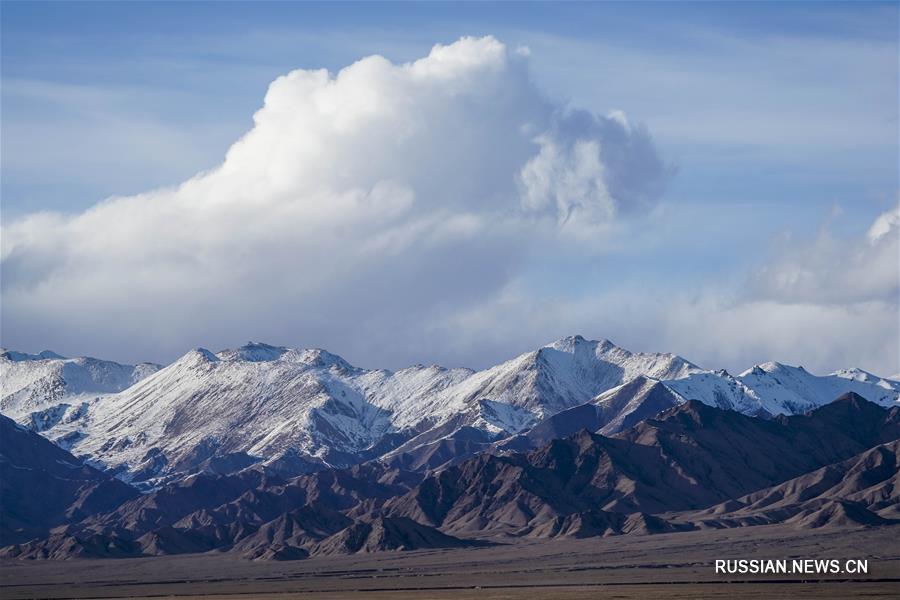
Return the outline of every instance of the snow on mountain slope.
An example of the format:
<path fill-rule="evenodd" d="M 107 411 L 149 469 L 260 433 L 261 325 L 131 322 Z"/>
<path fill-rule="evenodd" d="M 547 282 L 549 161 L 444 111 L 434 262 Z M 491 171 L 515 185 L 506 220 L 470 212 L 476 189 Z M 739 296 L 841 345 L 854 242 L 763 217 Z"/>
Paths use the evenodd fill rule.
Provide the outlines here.
<path fill-rule="evenodd" d="M 745 414 L 757 416 L 764 416 L 770 414 L 761 407 L 758 396 L 741 381 L 724 370 L 694 373 L 682 379 L 663 382 L 667 387 L 684 400 L 697 400 L 716 408 L 732 410 Z"/>
<path fill-rule="evenodd" d="M 702 370 L 683 358 L 672 354 L 648 353 L 634 353 L 619 347 L 607 340 L 589 341 L 580 336 L 565 338 L 489 369 L 475 374 L 447 391 L 444 395 L 449 406 L 453 406 L 456 413 L 475 407 L 480 400 L 487 400 L 511 407 L 515 417 L 506 412 L 504 422 L 496 422 L 480 408 L 486 426 L 494 426 L 513 434 L 523 428 L 522 416 L 533 422 L 558 412 L 587 402 L 599 394 L 642 375 L 656 379 L 677 379 Z"/>
<path fill-rule="evenodd" d="M 592 343 L 578 336 L 559 341 L 482 372 L 433 366 L 417 366 L 395 372 L 359 369 L 323 349 L 300 350 L 252 343 L 216 354 L 200 348 L 118 394 L 49 415 L 42 413 L 44 435 L 108 468 L 119 469 L 126 480 L 156 483 L 200 469 L 234 470 L 259 461 L 290 473 L 328 466 L 347 466 L 367 455 L 377 456 L 418 435 L 451 435 L 459 427 L 472 426 L 494 437 L 522 431 L 543 416 L 588 401 L 599 393 L 639 375 L 679 377 L 700 369 L 674 355 L 630 353 L 606 341 Z"/>
<path fill-rule="evenodd" d="M 899 385 L 857 369 L 843 370 L 829 376 L 819 377 L 809 374 L 803 368 L 767 363 L 735 378 L 726 371 L 694 371 L 679 379 L 660 381 L 644 376 L 636 377 L 595 397 L 591 402 L 560 411 L 544 419 L 526 433 L 508 438 L 495 444 L 498 448 L 523 449 L 535 446 L 535 442 L 544 442 L 573 433 L 584 428 L 606 435 L 616 433 L 677 404 L 693 399 L 720 409 L 730 410 L 753 416 L 802 413 L 829 403 L 848 392 L 855 392 L 887 407 L 897 404 Z"/>
<path fill-rule="evenodd" d="M 92 406 L 84 420 L 85 436 L 72 445 L 72 450 L 110 467 L 126 468 L 137 482 L 197 470 L 207 459 L 229 460 L 242 467 L 254 462 L 275 460 L 343 465 L 354 462 L 351 455 L 364 449 L 391 428 L 389 413 L 370 403 L 349 383 L 358 372 L 341 358 L 320 350 L 294 350 L 251 343 L 244 347 L 216 355 L 204 349 L 193 350 L 174 363 L 122 393 Z M 295 464 L 295 470 L 304 471 L 303 464 Z"/>
<path fill-rule="evenodd" d="M 858 368 L 851 368 L 847 369 L 842 369 L 832 373 L 833 376 L 845 379 L 851 379 L 857 381 L 873 384 L 885 389 L 898 389 L 898 382 L 896 377 L 882 378 Z"/>
<path fill-rule="evenodd" d="M 795 414 L 821 406 L 848 392 L 854 392 L 872 402 L 886 406 L 894 405 L 900 396 L 900 383 L 881 379 L 857 369 L 839 371 L 831 375 L 819 376 L 811 374 L 802 367 L 794 367 L 775 362 L 768 362 L 753 367 L 741 374 L 739 378 L 744 385 L 753 390 L 754 394 L 759 398 L 760 406 L 771 413 Z"/>
<path fill-rule="evenodd" d="M 639 376 L 631 381 L 605 392 L 594 399 L 591 403 L 597 407 L 601 426 L 593 430 L 603 435 L 610 436 L 630 428 L 641 421 L 652 417 L 681 403 L 682 399 L 661 382 L 644 376 Z"/>
<path fill-rule="evenodd" d="M 399 430 L 425 426 L 433 423 L 450 414 L 452 410 L 447 401 L 445 392 L 472 376 L 474 371 L 464 368 L 448 369 L 435 365 L 427 366 L 418 365 L 394 372 L 382 370 L 364 372 L 357 380 L 361 390 L 372 403 L 392 413 L 392 421 Z"/>
<path fill-rule="evenodd" d="M 589 341 L 580 336 L 570 336 L 470 376 L 430 397 L 426 401 L 437 419 L 431 418 L 435 424 L 399 447 L 393 454 L 412 451 L 418 447 L 456 438 L 458 432 L 474 428 L 484 433 L 485 440 L 496 440 L 528 429 L 549 416 L 590 401 L 599 394 L 641 376 L 656 378 L 679 378 L 701 370 L 684 359 L 672 354 L 634 353 L 619 347 L 607 340 Z"/>
<path fill-rule="evenodd" d="M 823 376 L 812 375 L 802 367 L 794 367 L 774 362 L 768 362 L 753 367 L 735 377 L 724 371 L 694 373 L 685 378 L 674 381 L 666 381 L 665 385 L 686 400 L 698 400 L 715 407 L 733 410 L 752 415 L 798 414 L 821 406 L 848 392 L 854 392 L 872 402 L 888 407 L 896 405 L 900 396 L 900 383 L 881 378 L 859 369 L 847 369 Z"/>
<path fill-rule="evenodd" d="M 818 378 L 799 368 L 768 362 L 735 377 L 724 371 L 705 371 L 677 355 L 629 352 L 607 341 L 589 341 L 574 335 L 480 372 L 420 365 L 396 371 L 358 369 L 340 357 L 320 349 L 294 349 L 255 343 L 217 353 L 195 349 L 168 367 L 119 365 L 93 359 L 64 359 L 51 354 L 29 355 L 5 351 L 0 360 L 3 371 L 3 411 L 99 466 L 116 469 L 124 480 L 154 485 L 201 470 L 231 472 L 259 462 L 288 475 L 329 466 L 347 466 L 361 461 L 427 446 L 448 447 L 444 440 L 490 442 L 529 430 L 534 425 L 565 410 L 615 397 L 606 421 L 626 423 L 636 409 L 646 410 L 645 396 L 661 382 L 679 401 L 690 400 L 751 415 L 804 412 L 851 391 L 886 407 L 897 403 L 900 384 L 854 369 Z M 640 378 L 646 379 L 641 385 L 623 386 Z"/>
<path fill-rule="evenodd" d="M 62 412 L 67 408 L 98 396 L 120 392 L 160 369 L 159 365 L 144 363 L 137 365 L 127 365 L 88 357 L 66 358 L 47 350 L 36 355 L 0 349 L 0 412 L 21 423 L 28 423 L 32 413 L 41 411 Z"/>
<path fill-rule="evenodd" d="M 435 413 L 440 417 L 430 429 L 419 428 L 422 432 L 384 456 L 389 460 L 395 459 L 398 454 L 418 452 L 420 448 L 444 448 L 448 444 L 470 448 L 478 445 L 469 442 L 477 438 L 479 443 L 486 444 L 528 430 L 541 421 L 560 412 L 589 402 L 599 394 L 639 377 L 676 378 L 700 371 L 698 367 L 675 355 L 635 353 L 621 348 L 606 340 L 589 342 L 579 335 L 565 338 L 496 366 L 474 374 L 428 399 L 430 404 L 441 409 Z"/>
<path fill-rule="evenodd" d="M 202 469 L 230 471 L 261 462 L 291 475 L 327 466 L 345 467 L 360 461 L 363 454 L 388 434 L 402 435 L 404 429 L 428 420 L 427 403 L 420 400 L 470 375 L 472 371 L 443 369 L 438 367 L 415 367 L 396 372 L 357 369 L 340 357 L 319 349 L 294 349 L 252 343 L 216 354 L 200 348 L 190 352 L 179 360 L 119 394 L 90 405 L 81 417 L 45 433 L 51 438 L 62 437 L 74 453 L 88 456 L 102 466 L 120 470 L 124 480 L 154 484 Z"/>

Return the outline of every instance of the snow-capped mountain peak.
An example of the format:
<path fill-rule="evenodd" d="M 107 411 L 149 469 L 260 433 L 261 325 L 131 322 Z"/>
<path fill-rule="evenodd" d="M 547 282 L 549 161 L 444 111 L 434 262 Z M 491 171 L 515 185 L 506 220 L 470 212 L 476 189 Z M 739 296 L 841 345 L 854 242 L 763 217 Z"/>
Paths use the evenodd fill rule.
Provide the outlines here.
<path fill-rule="evenodd" d="M 277 360 L 290 350 L 284 347 L 274 346 L 268 344 L 255 342 L 252 341 L 238 348 L 222 350 L 216 354 L 221 360 L 240 360 L 252 362 L 261 362 Z"/>
<path fill-rule="evenodd" d="M 873 384 L 886 389 L 894 389 L 897 382 L 895 378 L 883 378 L 858 368 L 850 368 L 836 371 L 832 375 L 840 378 Z"/>
<path fill-rule="evenodd" d="M 313 348 L 295 351 L 290 352 L 290 358 L 300 363 L 319 368 L 336 368 L 347 371 L 356 370 L 356 368 L 340 356 L 319 348 Z"/>
<path fill-rule="evenodd" d="M 44 350 L 36 354 L 31 354 L 0 348 L 0 357 L 13 361 L 30 361 L 54 359 L 64 360 L 66 358 L 50 350 Z"/>
<path fill-rule="evenodd" d="M 193 367 L 206 367 L 214 363 L 218 363 L 221 359 L 216 354 L 205 348 L 199 347 L 191 350 L 179 358 L 165 369 L 171 369 L 176 366 Z"/>
<path fill-rule="evenodd" d="M 821 406 L 848 392 L 854 392 L 873 402 L 888 406 L 895 404 L 900 396 L 900 383 L 882 379 L 858 369 L 846 369 L 830 375 L 818 376 L 811 373 L 801 366 L 796 367 L 777 362 L 771 361 L 756 365 L 744 371 L 737 377 L 709 373 L 692 375 L 679 381 L 666 382 L 669 387 L 686 399 L 694 399 L 719 408 L 727 408 L 748 414 L 792 414 L 801 413 Z"/>
<path fill-rule="evenodd" d="M 256 342 L 249 342 L 240 348 L 222 350 L 215 355 L 220 359 L 227 361 L 266 362 L 282 361 L 317 367 L 336 367 L 351 371 L 354 367 L 341 357 L 319 348 L 296 349 L 282 346 L 277 346 Z"/>
<path fill-rule="evenodd" d="M 783 372 L 788 368 L 784 365 L 776 361 L 768 361 L 762 363 L 756 364 L 742 372 L 739 376 L 742 377 L 747 377 L 751 375 L 775 374 L 776 373 Z"/>
<path fill-rule="evenodd" d="M 897 404 L 900 384 L 853 368 L 818 377 L 803 369 L 775 362 L 761 363 L 735 377 L 724 370 L 706 371 L 675 354 L 632 352 L 606 340 L 593 341 L 577 335 L 566 337 L 482 371 L 417 365 L 396 371 L 360 369 L 322 348 L 299 349 L 254 342 L 215 353 L 203 348 L 195 348 L 164 369 L 154 365 L 123 365 L 89 358 L 63 359 L 54 354 L 28 355 L 3 351 L 0 357 L 3 379 L 2 410 L 103 466 L 119 469 L 123 478 L 154 484 L 209 468 L 228 471 L 260 462 L 292 474 L 325 466 L 346 466 L 390 452 L 393 448 L 408 449 L 453 438 L 459 431 L 492 441 L 523 432 L 548 417 L 595 402 L 608 422 L 623 425 L 658 406 L 689 399 L 755 416 L 805 412 L 850 391 L 886 406 Z"/>
<path fill-rule="evenodd" d="M 161 366 L 150 363 L 130 365 L 88 357 L 65 358 L 51 350 L 33 354 L 5 350 L 0 355 L 0 411 L 21 422 L 26 421 L 30 414 L 74 398 L 83 399 L 116 393 L 129 387 L 158 370 Z"/>

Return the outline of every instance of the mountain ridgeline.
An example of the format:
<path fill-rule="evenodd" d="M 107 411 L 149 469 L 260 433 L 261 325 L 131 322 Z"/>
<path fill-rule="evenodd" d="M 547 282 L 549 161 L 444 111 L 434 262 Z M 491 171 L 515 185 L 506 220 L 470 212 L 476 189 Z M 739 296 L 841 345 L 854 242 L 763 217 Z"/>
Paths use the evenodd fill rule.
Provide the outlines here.
<path fill-rule="evenodd" d="M 519 450 L 573 433 L 580 426 L 609 435 L 688 400 L 756 416 L 804 413 L 851 391 L 886 408 L 898 403 L 900 384 L 851 368 L 820 378 L 801 368 L 766 362 L 735 377 L 724 371 L 707 371 L 674 354 L 629 352 L 608 341 L 589 341 L 574 335 L 482 371 L 419 365 L 397 371 L 358 369 L 337 355 L 318 349 L 294 349 L 255 343 L 216 353 L 197 348 L 165 368 L 147 363 L 133 367 L 89 358 L 67 359 L 48 351 L 35 356 L 6 350 L 0 356 L 0 412 L 141 489 L 150 489 L 200 472 L 227 474 L 255 465 L 288 477 L 328 468 L 343 468 L 378 458 L 405 469 L 426 471 L 441 468 L 499 444 Z"/>
<path fill-rule="evenodd" d="M 897 454 L 900 435 L 900 408 L 885 409 L 851 393 L 809 413 L 767 420 L 688 401 L 610 437 L 584 430 L 525 452 L 481 453 L 441 470 L 426 474 L 395 468 L 377 460 L 341 470 L 329 469 L 288 479 L 253 468 L 231 475 L 198 474 L 143 494 L 122 492 L 114 508 L 55 512 L 72 516 L 39 525 L 24 523 L 3 530 L 3 556 L 28 558 L 117 557 L 224 551 L 251 559 L 286 560 L 333 554 L 429 548 L 450 548 L 502 543 L 515 539 L 647 534 L 782 523 L 805 527 L 893 525 L 900 522 Z M 3 464 L 24 473 L 44 470 L 44 453 L 10 452 L 5 442 Z M 3 503 L 23 503 L 30 487 L 4 489 Z M 17 428 L 17 444 L 27 436 L 40 437 Z M 108 476 L 101 481 L 127 487 Z M 64 498 L 81 498 L 77 491 Z"/>
<path fill-rule="evenodd" d="M 294 560 L 335 554 L 503 544 L 515 539 L 645 534 L 784 523 L 797 527 L 886 526 L 900 521 L 897 492 L 900 384 L 853 368 L 818 377 L 801 368 L 766 362 L 737 375 L 703 369 L 674 354 L 633 353 L 606 341 L 589 341 L 575 335 L 483 371 L 420 365 L 394 372 L 360 369 L 321 349 L 300 350 L 254 343 L 216 353 L 197 348 L 169 366 L 120 364 L 89 358 L 67 359 L 48 351 L 33 355 L 4 350 L 0 356 L 2 375 L 0 461 L 2 472 L 0 555 L 27 558 L 128 557 L 219 551 L 260 560 Z"/>

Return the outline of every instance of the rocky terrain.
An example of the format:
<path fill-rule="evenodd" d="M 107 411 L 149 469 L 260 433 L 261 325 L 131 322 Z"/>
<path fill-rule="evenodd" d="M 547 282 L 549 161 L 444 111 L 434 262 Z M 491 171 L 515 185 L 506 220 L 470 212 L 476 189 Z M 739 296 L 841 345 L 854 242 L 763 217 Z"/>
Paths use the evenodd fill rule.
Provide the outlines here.
<path fill-rule="evenodd" d="M 67 517 L 29 522 L 25 513 L 14 527 L 3 530 L 2 556 L 24 558 L 118 557 L 224 552 L 250 559 L 296 560 L 332 554 L 476 546 L 513 540 L 659 534 L 782 523 L 802 529 L 899 524 L 894 484 L 897 478 L 897 441 L 900 436 L 900 408 L 887 409 L 851 393 L 806 414 L 762 419 L 688 400 L 609 437 L 585 429 L 520 453 L 496 447 L 435 471 L 410 470 L 376 460 L 343 469 L 326 469 L 292 478 L 256 466 L 234 474 L 199 473 L 142 494 L 121 482 L 90 468 L 89 475 L 120 491 L 114 506 L 83 506 L 80 493 L 59 497 L 73 503 L 54 511 Z M 3 467 L 18 473 L 48 473 L 59 464 L 81 464 L 72 455 L 7 420 L 17 435 L 3 437 Z M 4 488 L 3 506 L 24 506 L 34 488 L 24 485 Z M 53 448 L 56 453 L 23 451 L 22 444 Z"/>
<path fill-rule="evenodd" d="M 802 414 L 850 391 L 886 408 L 898 404 L 900 384 L 853 368 L 818 377 L 801 368 L 766 362 L 735 377 L 724 371 L 707 371 L 673 354 L 629 352 L 608 341 L 590 341 L 574 335 L 482 371 L 419 365 L 393 372 L 358 368 L 322 349 L 296 349 L 253 343 L 216 353 L 197 348 L 165 368 L 149 364 L 130 366 L 89 358 L 65 359 L 49 351 L 35 355 L 6 351 L 0 354 L 2 381 L 1 412 L 139 489 L 148 490 L 200 473 L 229 474 L 254 466 L 288 477 L 330 468 L 346 468 L 375 458 L 403 470 L 428 471 L 444 468 L 488 449 L 525 450 L 585 428 L 611 436 L 688 399 L 753 416 Z"/>
<path fill-rule="evenodd" d="M 5 543 L 25 541 L 46 535 L 53 527 L 113 509 L 122 503 L 140 496 L 137 490 L 107 474 L 91 467 L 36 433 L 18 425 L 10 419 L 0 415 L 0 504 L 2 511 L 0 522 L 0 538 Z"/>

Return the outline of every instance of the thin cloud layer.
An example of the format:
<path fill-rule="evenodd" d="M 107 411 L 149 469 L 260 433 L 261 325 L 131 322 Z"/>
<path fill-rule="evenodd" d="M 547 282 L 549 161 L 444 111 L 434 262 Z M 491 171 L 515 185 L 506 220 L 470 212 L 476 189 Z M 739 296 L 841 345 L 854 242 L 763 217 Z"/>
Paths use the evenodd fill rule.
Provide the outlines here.
<path fill-rule="evenodd" d="M 367 57 L 333 75 L 326 71 L 296 70 L 272 82 L 251 130 L 231 147 L 221 165 L 174 188 L 107 200 L 76 216 L 41 212 L 13 222 L 2 231 L 3 338 L 6 345 L 30 346 L 35 343 L 125 358 L 171 356 L 195 345 L 225 345 L 247 338 L 332 347 L 368 364 L 401 364 L 441 341 L 422 339 L 445 316 L 481 305 L 505 288 L 527 264 L 531 251 L 574 234 L 586 240 L 623 214 L 639 214 L 654 208 L 669 175 L 647 132 L 616 113 L 605 117 L 556 105 L 543 96 L 529 78 L 527 52 L 512 52 L 491 36 L 435 46 L 426 58 L 397 66 L 381 56 Z"/>
<path fill-rule="evenodd" d="M 825 228 L 815 240 L 790 242 L 761 266 L 738 275 L 736 282 L 720 281 L 698 286 L 677 286 L 649 279 L 640 283 L 613 284 L 594 294 L 573 297 L 558 289 L 537 296 L 515 282 L 493 297 L 490 303 L 456 314 L 443 325 L 435 336 L 456 339 L 460 349 L 476 345 L 498 361 L 510 345 L 522 349 L 536 346 L 562 331 L 579 331 L 594 337 L 606 337 L 629 348 L 648 351 L 663 349 L 681 354 L 703 366 L 741 372 L 756 363 L 771 360 L 803 366 L 821 375 L 844 367 L 860 367 L 888 377 L 900 370 L 900 208 L 894 208 L 878 216 L 867 230 L 848 237 L 837 237 Z"/>
<path fill-rule="evenodd" d="M 835 237 L 828 227 L 824 228 L 813 242 L 787 242 L 773 261 L 756 272 L 749 283 L 748 296 L 783 302 L 847 305 L 862 302 L 886 302 L 896 304 L 900 293 L 900 206 L 879 215 L 864 235 L 848 238 Z"/>

